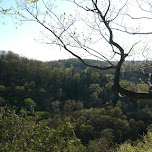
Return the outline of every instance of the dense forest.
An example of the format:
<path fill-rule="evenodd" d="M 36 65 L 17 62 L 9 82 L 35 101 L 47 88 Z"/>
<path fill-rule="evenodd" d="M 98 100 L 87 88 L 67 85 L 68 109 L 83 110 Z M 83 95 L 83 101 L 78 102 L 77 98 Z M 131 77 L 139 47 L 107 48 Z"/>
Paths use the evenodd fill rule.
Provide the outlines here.
<path fill-rule="evenodd" d="M 45 62 L 31 60 L 13 53 L 1 51 L 0 56 L 0 151 L 13 152 L 41 152 L 111 152 L 115 151 L 122 152 L 126 152 L 137 151 L 146 152 L 151 150 L 152 140 L 152 100 L 138 100 L 120 96 L 119 94 L 112 91 L 111 87 L 113 83 L 114 71 L 111 70 L 105 71 L 89 68 L 84 65 L 77 59 L 73 59 Z M 128 62 L 130 61 L 124 63 L 121 72 L 121 85 L 128 89 L 139 92 L 148 91 L 148 86 L 145 77 L 138 71 L 143 64 L 142 62 Z M 108 64 L 109 63 L 91 60 L 86 60 L 86 62 L 96 65 Z"/>

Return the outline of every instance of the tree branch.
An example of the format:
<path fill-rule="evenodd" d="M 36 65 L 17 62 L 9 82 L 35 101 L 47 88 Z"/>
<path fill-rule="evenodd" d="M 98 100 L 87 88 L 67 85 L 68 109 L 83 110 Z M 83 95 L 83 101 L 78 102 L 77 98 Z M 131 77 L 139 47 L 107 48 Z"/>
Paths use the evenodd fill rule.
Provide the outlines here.
<path fill-rule="evenodd" d="M 147 92 L 143 93 L 145 92 L 142 93 L 134 92 L 121 87 L 122 86 L 117 85 L 113 85 L 112 88 L 113 91 L 118 92 L 121 94 L 126 95 L 126 97 L 134 98 L 135 99 L 152 99 L 152 94 L 148 92 L 146 93 Z"/>

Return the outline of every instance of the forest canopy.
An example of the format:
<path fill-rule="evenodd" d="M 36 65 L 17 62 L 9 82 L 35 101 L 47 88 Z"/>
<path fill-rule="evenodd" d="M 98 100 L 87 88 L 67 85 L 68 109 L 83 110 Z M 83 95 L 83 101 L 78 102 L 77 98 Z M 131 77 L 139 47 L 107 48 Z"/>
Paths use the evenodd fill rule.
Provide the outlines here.
<path fill-rule="evenodd" d="M 113 92 L 111 88 L 113 84 L 114 70 L 103 71 L 85 66 L 78 59 L 60 60 L 59 61 L 43 62 L 35 60 L 30 60 L 13 53 L 14 52 L 1 52 L 0 59 L 0 131 L 1 137 L 0 143 L 1 151 L 7 151 L 14 150 L 15 152 L 22 151 L 57 151 L 56 146 L 60 152 L 68 150 L 72 152 L 77 151 L 87 152 L 93 151 L 98 152 L 117 151 L 121 151 L 125 149 L 133 150 L 144 146 L 149 149 L 149 142 L 145 143 L 144 141 L 150 141 L 151 139 L 152 104 L 151 100 L 140 100 L 124 97 L 120 97 L 118 93 Z M 145 82 L 147 81 L 143 75 L 139 73 L 136 67 L 141 66 L 142 62 L 126 62 L 123 66 L 123 74 L 126 80 L 121 80 L 121 85 L 134 91 L 140 92 L 144 90 L 148 90 L 148 86 Z M 93 60 L 86 60 L 87 63 L 96 64 L 97 61 Z M 141 80 L 135 78 L 138 72 Z M 105 62 L 98 62 L 98 64 L 108 64 Z M 21 142 L 25 145 L 19 143 Z"/>

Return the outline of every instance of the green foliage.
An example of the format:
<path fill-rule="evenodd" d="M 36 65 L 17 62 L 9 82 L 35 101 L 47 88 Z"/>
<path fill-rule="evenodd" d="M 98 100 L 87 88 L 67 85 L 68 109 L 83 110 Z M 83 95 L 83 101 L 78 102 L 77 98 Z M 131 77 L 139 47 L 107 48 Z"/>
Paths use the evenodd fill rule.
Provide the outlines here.
<path fill-rule="evenodd" d="M 64 123 L 64 124 L 55 129 L 51 129 L 48 125 L 48 121 L 46 120 L 37 121 L 37 116 L 33 117 L 29 116 L 23 117 L 19 115 L 16 114 L 14 110 L 11 110 L 5 107 L 0 109 L 0 151 L 4 151 L 27 152 L 27 151 L 34 152 L 38 151 L 45 152 L 55 152 L 60 151 L 77 152 L 82 151 L 81 148 L 85 150 L 84 146 L 82 145 L 81 144 L 79 139 L 77 139 L 73 130 L 73 127 L 67 118 Z"/>
<path fill-rule="evenodd" d="M 125 141 L 127 136 L 130 132 L 130 128 L 129 123 L 125 118 L 123 115 L 122 111 L 117 107 L 115 108 L 111 107 L 110 109 L 100 108 L 84 109 L 80 111 L 76 111 L 71 117 L 71 118 L 75 125 L 75 131 L 78 137 L 81 138 L 82 142 L 86 144 L 91 140 L 93 140 L 95 136 L 97 139 L 102 137 L 103 139 L 103 133 L 105 138 L 106 134 L 105 132 L 107 132 L 107 137 L 109 142 L 111 143 L 115 142 L 118 143 L 122 141 Z M 113 138 L 112 135 L 109 139 L 110 134 L 113 134 Z M 109 130 L 109 134 L 108 132 Z"/>
<path fill-rule="evenodd" d="M 148 100 L 137 100 L 126 98 L 122 98 L 116 93 L 112 92 L 111 87 L 113 83 L 114 72 L 109 70 L 105 75 L 105 73 L 91 68 L 87 68 L 76 59 L 64 60 L 48 62 L 42 62 L 20 57 L 12 52 L 0 54 L 0 107 L 4 106 L 11 107 L 16 110 L 11 110 L 7 108 L 1 109 L 0 124 L 1 129 L 0 133 L 0 148 L 2 145 L 3 150 L 16 151 L 49 151 L 51 148 L 51 151 L 88 151 L 112 151 L 116 144 L 121 144 L 127 141 L 132 143 L 144 133 L 146 134 L 146 129 L 152 122 L 152 101 Z M 143 82 L 147 81 L 141 76 L 142 82 L 136 78 L 137 70 L 135 67 L 133 70 L 129 63 L 125 63 L 123 69 L 121 85 L 133 91 L 141 92 L 148 91 L 148 85 Z M 85 60 L 89 63 L 97 64 L 96 62 L 91 60 Z M 65 117 L 70 117 L 71 125 L 67 119 L 64 123 Z M 98 64 L 105 65 L 104 61 Z M 80 139 L 85 146 L 80 143 L 79 138 Z M 123 80 L 124 75 L 127 80 Z M 127 145 L 128 147 L 132 147 L 132 145 Z M 136 68 L 140 65 L 136 64 Z M 55 149 L 55 147 L 60 149 Z"/>
<path fill-rule="evenodd" d="M 6 87 L 4 85 L 0 85 L 0 93 L 5 91 Z"/>
<path fill-rule="evenodd" d="M 5 98 L 4 100 L 1 96 L 0 99 L 0 106 L 6 105 L 5 104 Z"/>
<path fill-rule="evenodd" d="M 34 110 L 35 106 L 36 108 L 36 103 L 30 98 L 28 98 L 24 100 L 25 108 L 26 106 L 27 110 L 31 110 L 30 111 Z"/>
<path fill-rule="evenodd" d="M 130 90 L 133 91 L 137 92 L 137 88 L 135 84 L 131 82 L 129 82 L 125 80 L 126 81 L 121 81 L 120 84 L 121 86 Z"/>
<path fill-rule="evenodd" d="M 131 143 L 125 143 L 121 145 L 120 146 L 116 151 L 119 152 L 152 152 L 152 132 L 150 131 L 146 132 L 148 133 L 143 137 L 143 140 L 139 141 L 141 140 L 137 141 L 138 142 L 134 145 L 129 144 Z"/>

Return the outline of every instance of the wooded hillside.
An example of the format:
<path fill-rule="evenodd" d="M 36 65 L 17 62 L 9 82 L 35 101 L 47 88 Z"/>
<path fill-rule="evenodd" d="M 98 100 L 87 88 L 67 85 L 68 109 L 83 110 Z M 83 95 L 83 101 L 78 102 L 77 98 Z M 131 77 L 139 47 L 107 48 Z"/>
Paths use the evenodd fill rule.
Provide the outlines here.
<path fill-rule="evenodd" d="M 113 84 L 113 70 L 106 71 L 106 72 L 86 67 L 78 59 L 61 60 L 57 61 L 45 62 L 27 59 L 11 52 L 1 52 L 0 59 L 0 131 L 0 151 L 11 151 L 15 152 L 22 151 L 64 151 L 71 151 L 69 152 L 80 151 L 97 152 L 120 151 L 125 144 L 118 148 L 119 144 L 123 144 L 126 141 L 131 144 L 137 143 L 137 139 L 143 140 L 142 136 L 147 133 L 147 129 L 149 129 L 148 135 L 143 138 L 148 141 L 147 136 L 151 137 L 152 111 L 152 100 L 139 100 L 128 98 L 113 92 L 111 88 Z M 133 91 L 140 92 L 148 90 L 148 86 L 145 78 L 140 72 L 141 62 L 135 62 L 133 63 L 128 61 L 124 63 L 122 68 L 121 83 L 122 86 Z M 86 62 L 96 65 L 108 64 L 109 63 L 90 60 L 86 60 Z M 21 142 L 24 143 L 21 147 Z"/>

